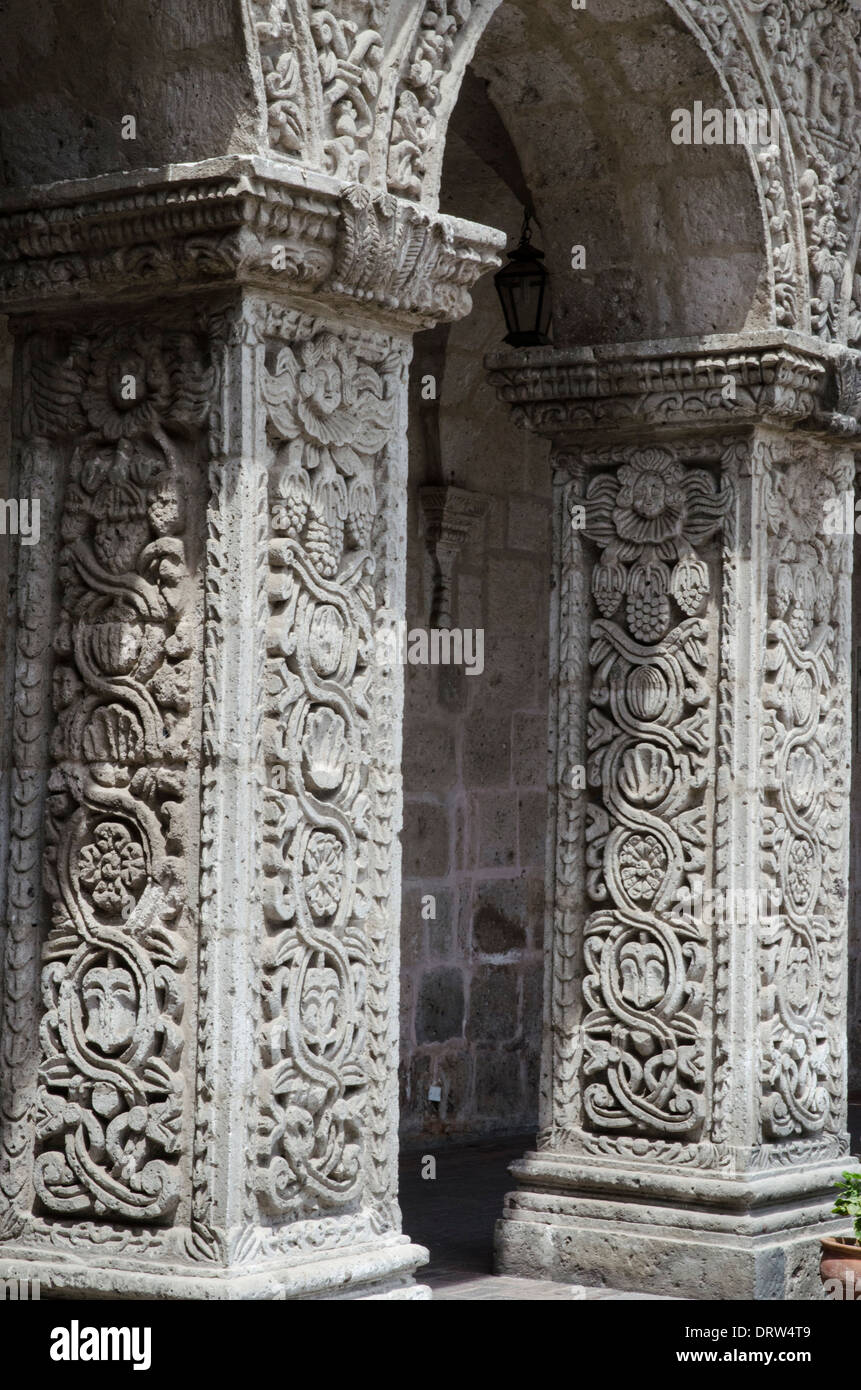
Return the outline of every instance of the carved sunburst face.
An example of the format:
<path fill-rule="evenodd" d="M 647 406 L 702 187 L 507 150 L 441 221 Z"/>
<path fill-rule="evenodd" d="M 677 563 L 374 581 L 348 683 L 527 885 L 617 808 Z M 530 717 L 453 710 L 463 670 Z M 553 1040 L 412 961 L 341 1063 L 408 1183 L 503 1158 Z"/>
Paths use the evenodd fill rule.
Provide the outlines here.
<path fill-rule="evenodd" d="M 654 451 L 638 466 L 626 465 L 619 470 L 620 489 L 613 517 L 619 537 L 637 544 L 659 544 L 681 536 L 686 515 L 686 500 L 683 488 L 684 469 L 671 458 Z"/>

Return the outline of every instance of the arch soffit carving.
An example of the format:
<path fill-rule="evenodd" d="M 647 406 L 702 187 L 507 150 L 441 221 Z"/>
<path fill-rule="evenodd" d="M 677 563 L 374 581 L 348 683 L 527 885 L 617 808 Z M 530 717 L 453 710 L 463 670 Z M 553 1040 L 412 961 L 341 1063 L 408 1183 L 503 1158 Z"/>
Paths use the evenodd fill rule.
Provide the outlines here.
<path fill-rule="evenodd" d="M 861 235 L 861 15 L 849 0 L 665 0 L 669 8 L 690 30 L 714 67 L 732 106 L 780 111 L 779 145 L 748 154 L 757 178 L 771 269 L 773 326 L 811 333 L 830 343 L 861 342 L 861 273 L 857 268 Z M 436 208 L 447 123 L 468 63 L 500 0 L 298 0 L 245 0 L 256 40 L 261 98 L 266 102 L 265 138 L 272 155 L 311 166 L 346 182 Z"/>

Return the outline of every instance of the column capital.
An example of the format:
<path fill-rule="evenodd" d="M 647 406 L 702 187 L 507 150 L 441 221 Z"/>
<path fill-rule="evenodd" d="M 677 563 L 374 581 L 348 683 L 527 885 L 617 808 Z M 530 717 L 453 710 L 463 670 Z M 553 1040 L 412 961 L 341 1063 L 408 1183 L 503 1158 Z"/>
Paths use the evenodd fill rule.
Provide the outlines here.
<path fill-rule="evenodd" d="M 564 350 L 544 348 L 494 353 L 485 362 L 500 399 L 512 407 L 516 423 L 552 439 L 557 447 L 587 441 L 590 435 L 627 437 L 641 435 L 645 425 L 652 432 L 710 433 L 767 424 L 786 430 L 800 427 L 847 441 L 861 440 L 861 353 L 828 346 L 810 336 L 786 331 L 773 331 L 748 334 L 603 345 Z"/>
<path fill-rule="evenodd" d="M 85 302 L 109 302 L 239 285 L 313 299 L 314 310 L 354 316 L 357 308 L 383 326 L 409 332 L 465 316 L 471 309 L 470 291 L 479 276 L 498 265 L 505 235 L 492 229 L 439 214 L 399 198 L 305 168 L 252 157 L 232 157 L 135 173 L 64 182 L 17 191 L 0 201 L 0 304 L 9 314 L 49 307 L 53 313 Z"/>

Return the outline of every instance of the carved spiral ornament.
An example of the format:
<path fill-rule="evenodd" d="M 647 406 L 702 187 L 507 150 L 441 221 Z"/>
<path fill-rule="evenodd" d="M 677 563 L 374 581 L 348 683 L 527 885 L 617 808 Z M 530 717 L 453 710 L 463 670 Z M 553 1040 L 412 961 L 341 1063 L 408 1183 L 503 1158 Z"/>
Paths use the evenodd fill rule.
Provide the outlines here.
<path fill-rule="evenodd" d="M 265 900 L 269 931 L 264 989 L 266 1020 L 258 1195 L 268 1214 L 305 1219 L 357 1207 L 362 1193 L 369 1074 L 366 1012 L 371 951 L 366 927 L 372 891 L 367 750 L 374 673 L 371 529 L 376 509 L 374 465 L 390 436 L 393 415 L 384 352 L 373 362 L 323 330 L 311 338 L 277 349 L 263 386 L 275 459 L 270 482 L 271 565 L 268 681 Z"/>
<path fill-rule="evenodd" d="M 706 841 L 705 794 L 709 776 L 714 701 L 710 651 L 709 570 L 700 552 L 720 528 L 728 499 L 709 471 L 690 466 L 668 449 L 619 450 L 617 470 L 594 472 L 585 491 L 586 533 L 601 549 L 593 571 L 593 599 L 602 617 L 591 625 L 592 686 L 588 716 L 588 781 L 598 795 L 587 807 L 588 890 L 592 899 L 604 905 L 588 919 L 585 934 L 584 1016 L 581 1030 L 583 1106 L 588 1126 L 597 1131 L 696 1138 L 707 1115 L 707 1057 L 703 1028 L 708 946 L 702 926 L 678 913 L 678 897 L 704 865 Z M 624 606 L 625 624 L 610 620 Z"/>

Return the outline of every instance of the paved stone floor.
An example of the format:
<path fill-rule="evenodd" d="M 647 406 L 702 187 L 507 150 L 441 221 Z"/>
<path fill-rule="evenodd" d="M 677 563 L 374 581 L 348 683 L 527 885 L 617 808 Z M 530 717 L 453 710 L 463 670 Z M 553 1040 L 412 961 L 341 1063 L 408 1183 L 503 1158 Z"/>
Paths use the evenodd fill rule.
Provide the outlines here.
<path fill-rule="evenodd" d="M 506 1167 L 534 1144 L 534 1134 L 499 1138 L 471 1145 L 421 1150 L 401 1155 L 401 1201 L 405 1230 L 415 1242 L 428 1247 L 432 1261 L 417 1276 L 432 1287 L 434 1300 L 511 1301 L 608 1299 L 639 1300 L 657 1296 L 492 1275 L 493 1226 L 502 1208 L 503 1197 L 513 1184 Z M 423 1155 L 432 1154 L 437 1162 L 435 1180 L 421 1178 Z"/>
<path fill-rule="evenodd" d="M 492 1272 L 493 1225 L 502 1208 L 503 1197 L 512 1185 L 507 1166 L 533 1144 L 533 1134 L 495 1138 L 471 1145 L 433 1148 L 402 1154 L 400 1178 L 404 1228 L 413 1240 L 431 1250 L 431 1261 L 418 1276 L 433 1289 L 434 1300 L 530 1301 L 541 1300 L 648 1300 L 659 1296 L 496 1276 Z M 861 1151 L 861 1104 L 849 1108 L 854 1153 Z M 422 1158 L 431 1153 L 436 1161 L 436 1176 L 434 1180 L 422 1179 Z"/>

